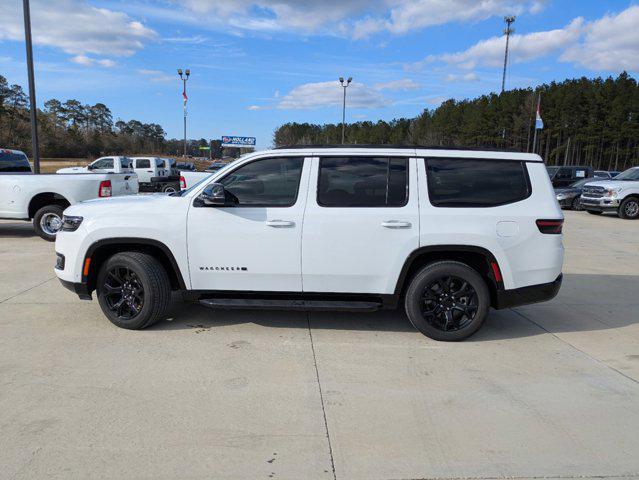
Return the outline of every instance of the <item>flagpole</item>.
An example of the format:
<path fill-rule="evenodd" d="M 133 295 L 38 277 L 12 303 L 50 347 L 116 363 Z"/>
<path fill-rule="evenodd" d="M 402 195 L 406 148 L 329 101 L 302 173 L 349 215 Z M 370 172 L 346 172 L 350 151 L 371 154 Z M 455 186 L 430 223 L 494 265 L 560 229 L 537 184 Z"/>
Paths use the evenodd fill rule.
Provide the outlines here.
<path fill-rule="evenodd" d="M 532 154 L 536 153 L 537 141 L 537 135 L 538 129 L 536 123 L 534 132 L 533 143 Z M 539 93 L 538 100 L 537 109 L 538 113 L 540 109 L 540 105 L 541 93 Z"/>

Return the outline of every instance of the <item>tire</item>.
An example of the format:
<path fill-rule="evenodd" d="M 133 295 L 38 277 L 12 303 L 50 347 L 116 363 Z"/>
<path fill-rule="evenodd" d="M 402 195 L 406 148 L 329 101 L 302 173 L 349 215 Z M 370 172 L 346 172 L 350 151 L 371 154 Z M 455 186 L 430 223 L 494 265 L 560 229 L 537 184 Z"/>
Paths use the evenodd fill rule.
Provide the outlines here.
<path fill-rule="evenodd" d="M 57 233 L 62 225 L 63 212 L 65 208 L 62 206 L 53 204 L 55 205 L 48 205 L 41 208 L 35 213 L 33 220 L 33 224 L 36 234 L 45 240 L 52 242 L 55 241 Z"/>
<path fill-rule="evenodd" d="M 159 261 L 150 255 L 139 252 L 122 252 L 112 256 L 104 262 L 99 272 L 97 280 L 97 295 L 100 306 L 106 317 L 116 326 L 127 329 L 136 330 L 145 328 L 155 323 L 163 317 L 170 303 L 171 293 L 170 281 L 166 271 Z M 123 287 L 125 295 L 122 294 Z"/>
<path fill-rule="evenodd" d="M 571 209 L 575 211 L 582 211 L 583 209 L 582 205 L 581 207 L 580 197 L 578 196 L 574 198 L 571 204 Z"/>
<path fill-rule="evenodd" d="M 167 193 L 174 193 L 179 191 L 180 190 L 179 185 L 178 185 L 168 184 L 170 185 L 165 185 L 162 190 L 162 192 Z"/>
<path fill-rule="evenodd" d="M 639 218 L 639 197 L 628 197 L 622 201 L 618 210 L 618 214 L 620 218 L 630 220 L 634 220 Z"/>
<path fill-rule="evenodd" d="M 439 261 L 423 267 L 411 280 L 405 295 L 405 310 L 409 319 L 415 328 L 428 337 L 440 341 L 461 341 L 471 336 L 481 328 L 487 316 L 490 305 L 490 297 L 488 288 L 484 280 L 475 270 L 463 263 L 454 261 Z M 463 293 L 465 297 L 460 296 L 464 282 L 467 286 Z"/>
<path fill-rule="evenodd" d="M 594 215 L 600 215 L 604 212 L 601 211 L 587 210 L 588 213 Z"/>

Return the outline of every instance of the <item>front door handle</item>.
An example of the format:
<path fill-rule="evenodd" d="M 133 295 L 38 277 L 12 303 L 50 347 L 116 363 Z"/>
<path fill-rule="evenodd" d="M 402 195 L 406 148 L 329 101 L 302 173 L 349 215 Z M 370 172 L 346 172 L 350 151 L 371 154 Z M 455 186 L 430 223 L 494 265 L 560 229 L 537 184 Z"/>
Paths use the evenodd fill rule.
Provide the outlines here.
<path fill-rule="evenodd" d="M 272 227 L 276 228 L 293 227 L 296 223 L 292 221 L 278 220 L 270 220 L 266 222 L 266 225 Z"/>
<path fill-rule="evenodd" d="M 382 226 L 386 228 L 395 229 L 402 229 L 411 228 L 413 225 L 409 222 L 393 220 L 389 220 L 381 223 Z"/>

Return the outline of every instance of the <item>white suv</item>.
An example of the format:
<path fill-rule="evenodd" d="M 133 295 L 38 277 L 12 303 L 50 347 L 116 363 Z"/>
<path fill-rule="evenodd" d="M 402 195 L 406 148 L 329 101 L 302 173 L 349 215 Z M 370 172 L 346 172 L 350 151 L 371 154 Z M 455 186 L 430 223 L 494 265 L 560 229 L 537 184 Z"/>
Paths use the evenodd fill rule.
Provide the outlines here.
<path fill-rule="evenodd" d="M 215 309 L 277 309 L 366 311 L 403 306 L 412 324 L 429 337 L 440 340 L 461 340 L 478 331 L 491 307 L 502 308 L 552 299 L 561 285 L 563 217 L 541 158 L 531 154 L 422 148 L 346 147 L 310 147 L 279 149 L 249 154 L 185 191 L 165 196 L 144 196 L 91 201 L 66 209 L 64 226 L 56 241 L 57 263 L 55 272 L 63 284 L 87 300 L 95 290 L 103 312 L 114 324 L 127 329 L 141 329 L 163 318 L 173 289 L 181 291 L 184 298 Z"/>

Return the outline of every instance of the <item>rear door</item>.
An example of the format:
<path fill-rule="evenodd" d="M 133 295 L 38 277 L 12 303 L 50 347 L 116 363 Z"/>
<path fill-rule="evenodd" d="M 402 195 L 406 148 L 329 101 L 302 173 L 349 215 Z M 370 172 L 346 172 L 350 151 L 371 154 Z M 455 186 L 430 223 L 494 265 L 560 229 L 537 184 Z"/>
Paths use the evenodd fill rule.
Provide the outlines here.
<path fill-rule="evenodd" d="M 138 176 L 139 183 L 148 183 L 151 181 L 151 177 L 155 174 L 151 164 L 151 159 L 147 158 L 137 158 L 133 160 L 134 162 L 134 168 L 135 172 Z"/>
<path fill-rule="evenodd" d="M 419 229 L 417 174 L 414 159 L 398 156 L 371 156 L 320 157 L 314 158 L 306 209 L 302 242 L 303 287 L 305 292 L 364 293 L 392 293 L 404 261 L 411 252 L 418 247 Z"/>

